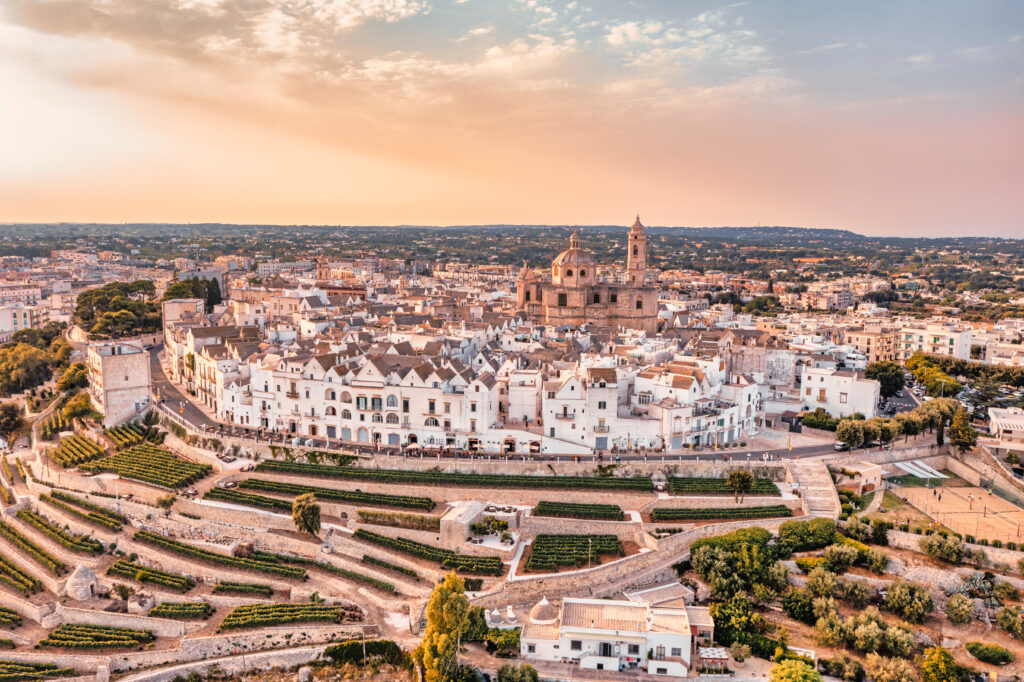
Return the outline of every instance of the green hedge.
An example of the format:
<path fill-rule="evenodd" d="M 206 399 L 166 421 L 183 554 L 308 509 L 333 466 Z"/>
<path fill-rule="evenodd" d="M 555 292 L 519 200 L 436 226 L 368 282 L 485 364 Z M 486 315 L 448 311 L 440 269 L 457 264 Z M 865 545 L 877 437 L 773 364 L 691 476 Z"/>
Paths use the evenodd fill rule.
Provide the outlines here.
<path fill-rule="evenodd" d="M 0 660 L 0 682 L 24 682 L 30 680 L 38 680 L 72 676 L 76 674 L 75 668 L 63 667 L 50 663 L 31 663 L 7 660 Z"/>
<path fill-rule="evenodd" d="M 540 501 L 534 508 L 532 514 L 537 516 L 620 521 L 623 520 L 623 511 L 618 505 L 572 503 L 552 501 Z"/>
<path fill-rule="evenodd" d="M 269 585 L 228 581 L 222 581 L 214 586 L 212 592 L 217 593 L 259 594 L 267 596 L 272 596 L 273 592 Z"/>
<path fill-rule="evenodd" d="M 193 619 L 207 619 L 214 611 L 213 607 L 207 602 L 163 602 L 151 609 L 148 615 L 151 617 L 159 617 L 163 618 L 184 620 Z"/>
<path fill-rule="evenodd" d="M 299 622 L 332 622 L 339 623 L 346 619 L 353 620 L 361 620 L 363 614 L 354 610 L 340 606 L 328 606 L 318 603 L 310 602 L 297 604 L 250 604 L 237 607 L 229 613 L 219 627 L 218 631 L 255 627 L 262 627 Z"/>
<path fill-rule="evenodd" d="M 669 481 L 669 491 L 674 494 L 683 495 L 733 495 L 733 490 L 728 486 L 726 478 L 671 477 Z M 755 478 L 753 485 L 746 494 L 753 496 L 780 496 L 781 492 L 775 483 L 765 478 Z"/>
<path fill-rule="evenodd" d="M 348 640 L 327 647 L 323 655 L 337 665 L 352 664 L 360 664 L 364 662 L 364 650 L 366 658 L 379 660 L 394 665 L 401 665 L 405 659 L 405 655 L 397 643 L 390 640 Z"/>
<path fill-rule="evenodd" d="M 204 499 L 220 500 L 226 502 L 270 510 L 290 513 L 292 506 L 291 501 L 248 493 L 243 491 L 218 487 L 214 487 L 204 494 Z"/>
<path fill-rule="evenodd" d="M 613 535 L 568 535 L 540 534 L 532 541 L 529 560 L 526 565 L 526 571 L 554 571 L 559 567 L 570 566 L 582 567 L 588 564 L 596 565 L 601 563 L 601 557 L 607 555 L 624 556 L 625 552 L 617 536 Z"/>
<path fill-rule="evenodd" d="M 291 473 L 350 480 L 362 480 L 386 483 L 407 483 L 427 485 L 513 488 L 601 489 L 652 490 L 653 484 L 650 477 L 630 477 L 538 476 L 506 474 L 477 474 L 406 470 L 372 469 L 268 460 L 257 464 L 258 471 Z"/>
<path fill-rule="evenodd" d="M 999 645 L 973 641 L 968 643 L 964 646 L 970 654 L 979 660 L 991 664 L 1000 665 L 1012 662 L 1015 657 L 1013 653 L 1007 649 Z"/>
<path fill-rule="evenodd" d="M 66 565 L 41 548 L 15 528 L 5 522 L 0 521 L 0 534 L 11 542 L 55 575 L 59 576 L 68 571 Z"/>
<path fill-rule="evenodd" d="M 101 543 L 94 538 L 88 536 L 73 534 L 57 526 L 47 519 L 29 509 L 25 508 L 17 512 L 16 516 L 35 528 L 59 544 L 74 551 L 90 554 L 99 554 L 104 551 Z"/>
<path fill-rule="evenodd" d="M 285 483 L 262 479 L 250 479 L 243 480 L 239 484 L 240 488 L 250 489 L 294 495 L 312 493 L 319 499 L 377 506 L 407 508 L 429 511 L 434 508 L 435 502 L 429 498 L 422 497 L 404 496 L 362 492 Z"/>
<path fill-rule="evenodd" d="M 125 560 L 119 560 L 107 569 L 107 575 L 120 577 L 146 583 L 155 584 L 182 592 L 186 592 L 194 587 L 195 583 L 191 577 L 146 567 L 139 564 Z"/>
<path fill-rule="evenodd" d="M 413 570 L 400 565 L 396 564 L 365 554 L 361 558 L 362 563 L 383 568 L 397 572 L 412 578 L 418 582 L 420 578 L 417 572 Z"/>
<path fill-rule="evenodd" d="M 140 530 L 134 536 L 134 540 L 159 547 L 173 553 L 217 564 L 290 578 L 306 579 L 306 573 L 304 569 L 253 560 L 248 558 L 238 557 L 218 553 L 164 537 L 148 531 Z"/>
<path fill-rule="evenodd" d="M 460 555 L 450 550 L 428 545 L 404 538 L 395 538 L 382 535 L 360 528 L 355 531 L 354 537 L 385 547 L 439 563 L 444 568 L 452 568 L 459 572 L 482 575 L 499 576 L 503 571 L 501 560 L 495 556 L 478 556 Z"/>
<path fill-rule="evenodd" d="M 687 509 L 665 508 L 657 508 L 653 509 L 650 516 L 652 521 L 708 520 L 717 519 L 751 519 L 789 517 L 793 515 L 788 505 L 776 505 L 757 507 L 701 508 Z"/>
<path fill-rule="evenodd" d="M 136 647 L 154 640 L 152 632 L 148 630 L 138 630 L 129 628 L 76 624 L 63 624 L 38 643 L 42 646 L 79 649 L 84 648 L 125 648 Z"/>

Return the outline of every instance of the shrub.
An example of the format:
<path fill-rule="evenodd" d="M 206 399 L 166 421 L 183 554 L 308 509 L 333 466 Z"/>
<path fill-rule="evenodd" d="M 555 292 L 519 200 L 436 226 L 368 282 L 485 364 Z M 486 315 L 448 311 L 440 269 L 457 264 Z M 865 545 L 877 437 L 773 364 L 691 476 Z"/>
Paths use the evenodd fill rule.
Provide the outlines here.
<path fill-rule="evenodd" d="M 1000 665 L 1012 662 L 1015 659 L 1013 653 L 1001 646 L 994 644 L 973 641 L 966 643 L 965 647 L 970 654 L 979 660 L 991 664 Z"/>
<path fill-rule="evenodd" d="M 809 624 L 813 624 L 816 620 L 813 607 L 813 600 L 806 590 L 796 588 L 792 588 L 783 595 L 781 602 L 783 608 L 788 615 L 795 620 Z"/>
<path fill-rule="evenodd" d="M 795 560 L 797 566 L 803 573 L 808 574 L 816 568 L 823 565 L 826 560 L 822 557 L 802 557 Z"/>
<path fill-rule="evenodd" d="M 863 608 L 868 602 L 870 598 L 872 590 L 869 586 L 859 580 L 840 580 L 838 586 L 841 599 L 847 601 L 853 606 L 857 608 Z"/>
<path fill-rule="evenodd" d="M 1024 640 L 1024 614 L 1019 607 L 1003 607 L 996 613 L 996 621 L 999 627 L 1015 638 L 1020 640 Z"/>
<path fill-rule="evenodd" d="M 897 580 L 889 585 L 885 600 L 886 605 L 892 612 L 910 622 L 917 624 L 922 623 L 925 619 L 934 609 L 932 597 L 926 588 L 918 584 L 902 580 Z"/>
<path fill-rule="evenodd" d="M 827 675 L 851 682 L 862 682 L 865 676 L 864 668 L 858 661 L 844 652 L 840 652 L 830 659 L 819 659 L 819 664 L 823 670 Z"/>
<path fill-rule="evenodd" d="M 951 623 L 958 625 L 966 624 L 972 621 L 974 617 L 974 603 L 972 599 L 959 592 L 950 596 L 947 600 L 944 606 L 944 611 Z"/>
<path fill-rule="evenodd" d="M 398 666 L 404 662 L 405 656 L 398 644 L 390 640 L 347 640 L 327 647 L 324 652 L 325 656 L 337 665 L 351 664 L 360 665 L 364 663 L 364 650 L 367 659 L 372 659 Z"/>
<path fill-rule="evenodd" d="M 819 566 L 812 570 L 808 577 L 806 588 L 809 594 L 815 597 L 829 597 L 833 596 L 837 588 L 838 582 L 835 574 L 828 571 L 823 567 Z"/>
<path fill-rule="evenodd" d="M 841 574 L 846 572 L 854 563 L 858 558 L 858 551 L 853 546 L 836 544 L 828 547 L 825 551 L 822 564 L 825 569 L 835 574 Z"/>
<path fill-rule="evenodd" d="M 819 518 L 808 521 L 786 521 L 779 526 L 779 544 L 783 546 L 790 552 L 799 552 L 816 550 L 832 544 L 836 541 L 836 531 L 835 524 L 831 519 Z"/>

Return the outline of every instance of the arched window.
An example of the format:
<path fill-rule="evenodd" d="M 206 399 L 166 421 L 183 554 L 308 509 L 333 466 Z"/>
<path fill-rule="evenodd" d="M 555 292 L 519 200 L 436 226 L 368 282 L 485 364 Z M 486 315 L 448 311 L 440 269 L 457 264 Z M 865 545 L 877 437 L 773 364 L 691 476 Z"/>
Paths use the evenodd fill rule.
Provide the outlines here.
<path fill-rule="evenodd" d="M 372 422 L 377 423 L 381 423 L 383 420 L 382 416 L 378 413 L 374 413 L 372 416 Z"/>
<path fill-rule="evenodd" d="M 428 417 L 425 421 L 425 426 L 432 427 L 437 427 L 439 424 L 438 420 L 434 417 Z"/>
<path fill-rule="evenodd" d="M 386 405 L 390 408 L 398 406 L 398 400 L 397 396 L 393 395 L 388 395 L 386 399 Z"/>
<path fill-rule="evenodd" d="M 638 246 L 634 244 L 633 247 L 633 254 L 634 256 L 638 255 Z"/>
<path fill-rule="evenodd" d="M 573 272 L 571 268 L 567 268 L 565 274 L 567 276 L 572 276 Z"/>
<path fill-rule="evenodd" d="M 344 419 L 351 419 L 352 417 L 352 413 L 348 410 L 346 409 L 342 411 L 341 416 Z"/>
<path fill-rule="evenodd" d="M 586 271 L 585 269 L 581 269 L 579 272 L 579 276 L 581 277 L 585 277 L 586 275 Z"/>
<path fill-rule="evenodd" d="M 391 424 L 399 424 L 399 418 L 397 414 L 393 413 L 389 413 L 386 417 L 386 423 Z"/>
<path fill-rule="evenodd" d="M 328 416 L 334 416 L 338 413 L 336 413 L 336 409 L 332 406 L 328 406 L 325 410 L 325 415 Z"/>
<path fill-rule="evenodd" d="M 336 400 L 336 394 L 334 390 L 331 390 L 327 392 L 327 400 Z"/>
<path fill-rule="evenodd" d="M 347 391 L 343 391 L 341 394 L 341 402 L 346 403 L 352 403 L 352 398 L 351 394 Z"/>

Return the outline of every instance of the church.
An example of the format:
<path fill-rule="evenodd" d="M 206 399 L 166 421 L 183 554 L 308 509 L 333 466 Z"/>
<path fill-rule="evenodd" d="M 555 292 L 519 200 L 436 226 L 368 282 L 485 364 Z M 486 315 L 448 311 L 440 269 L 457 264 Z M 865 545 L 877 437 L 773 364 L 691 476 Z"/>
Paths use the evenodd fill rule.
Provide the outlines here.
<path fill-rule="evenodd" d="M 570 238 L 570 246 L 553 260 L 549 273 L 542 269 L 530 269 L 524 264 L 517 281 L 517 308 L 533 321 L 558 326 L 578 326 L 584 324 L 642 330 L 650 334 L 657 333 L 658 286 L 647 282 L 647 237 L 638 216 L 628 232 L 625 276 L 620 282 L 598 278 L 596 262 L 590 252 L 582 248 L 578 231 L 574 231 Z"/>

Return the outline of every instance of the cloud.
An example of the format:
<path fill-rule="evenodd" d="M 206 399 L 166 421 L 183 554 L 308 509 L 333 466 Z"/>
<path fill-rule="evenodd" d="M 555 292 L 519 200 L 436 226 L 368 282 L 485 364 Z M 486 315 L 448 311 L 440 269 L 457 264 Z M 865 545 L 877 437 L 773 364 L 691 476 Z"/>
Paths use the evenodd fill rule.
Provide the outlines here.
<path fill-rule="evenodd" d="M 931 63 L 933 60 L 933 55 L 926 53 L 922 53 L 920 54 L 914 55 L 906 58 L 905 61 L 909 63 L 916 64 L 922 64 Z"/>
<path fill-rule="evenodd" d="M 1024 34 L 1015 34 L 1008 37 L 1008 42 L 1013 43 L 1018 43 L 1024 41 Z"/>
<path fill-rule="evenodd" d="M 824 52 L 845 51 L 843 52 L 866 48 L 866 43 L 861 43 L 836 42 L 806 49 L 798 52 L 799 55 L 806 55 Z"/>
<path fill-rule="evenodd" d="M 490 34 L 494 32 L 494 26 L 484 26 L 469 30 L 461 37 L 456 40 L 456 42 L 464 42 L 468 40 Z"/>

